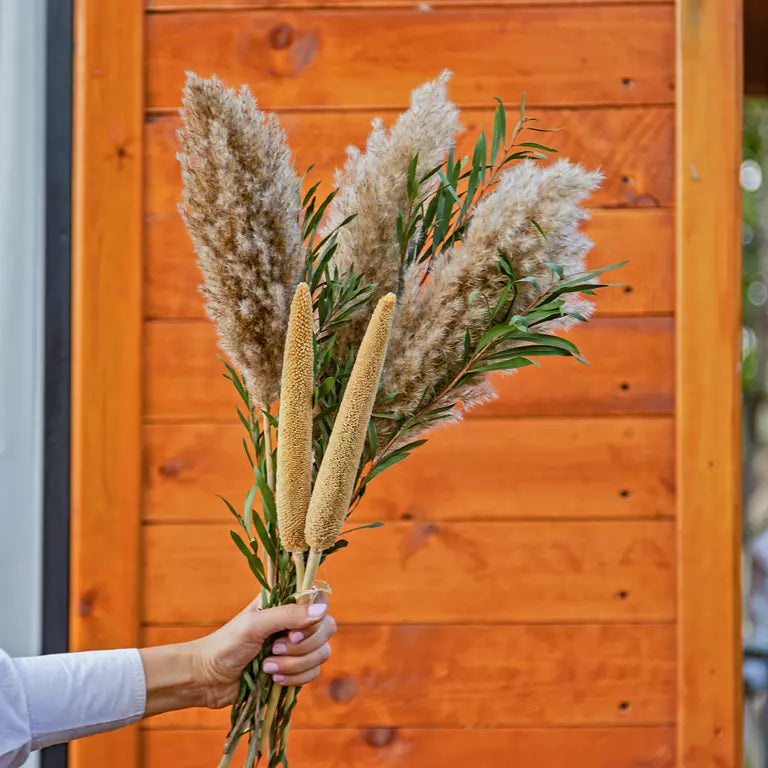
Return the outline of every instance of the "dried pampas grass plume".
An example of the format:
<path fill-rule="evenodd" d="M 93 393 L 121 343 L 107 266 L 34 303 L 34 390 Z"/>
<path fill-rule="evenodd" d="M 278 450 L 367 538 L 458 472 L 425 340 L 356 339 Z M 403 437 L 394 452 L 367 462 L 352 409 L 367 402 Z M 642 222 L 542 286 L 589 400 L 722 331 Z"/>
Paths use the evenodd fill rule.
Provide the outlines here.
<path fill-rule="evenodd" d="M 312 446 L 313 350 L 313 325 L 312 300 L 307 283 L 300 283 L 292 300 L 284 353 L 280 402 L 277 454 L 276 503 L 279 534 L 284 549 L 292 553 L 302 552 L 307 548 L 304 531 L 311 490 Z"/>
<path fill-rule="evenodd" d="M 378 285 L 374 300 L 390 291 L 399 293 L 402 267 L 396 224 L 399 213 L 408 209 L 407 180 L 411 158 L 418 157 L 417 176 L 422 176 L 442 163 L 460 128 L 458 108 L 448 99 L 446 86 L 451 73 L 446 70 L 436 80 L 426 83 L 413 91 L 409 109 L 401 114 L 388 132 L 379 119 L 374 120 L 364 153 L 354 147 L 348 148 L 345 167 L 336 174 L 337 196 L 330 206 L 325 235 L 353 215 L 357 216 L 337 233 L 338 246 L 333 258 L 342 275 L 354 269 L 367 283 Z M 370 305 L 366 305 L 357 315 L 354 321 L 337 340 L 337 348 L 346 353 L 345 345 L 357 343 L 362 336 Z M 421 186 L 434 184 L 434 178 Z"/>
<path fill-rule="evenodd" d="M 304 588 L 310 588 L 314 573 L 320 554 L 335 543 L 347 514 L 385 358 L 396 297 L 390 293 L 380 299 L 374 311 L 360 347 L 336 417 L 330 438 L 316 479 L 307 514 L 305 537 L 311 551 Z"/>
<path fill-rule="evenodd" d="M 580 204 L 600 183 L 602 176 L 564 160 L 543 167 L 529 160 L 504 173 L 497 188 L 477 204 L 464 244 L 438 257 L 423 291 L 417 287 L 422 274 L 418 268 L 411 268 L 406 276 L 407 284 L 395 319 L 388 357 L 382 380 L 381 397 L 387 397 L 386 410 L 402 415 L 414 413 L 425 391 L 451 380 L 461 369 L 466 333 L 473 344 L 488 327 L 489 314 L 508 282 L 497 266 L 499 252 L 505 253 L 517 278 L 534 278 L 539 283 L 519 282 L 512 306 L 520 311 L 539 293 L 553 284 L 557 277 L 548 263 L 562 266 L 566 278 L 584 269 L 584 258 L 593 243 L 578 229 L 587 216 Z M 488 382 L 474 382 L 463 389 L 451 390 L 452 402 L 438 403 L 448 407 L 460 399 L 465 410 L 495 395 Z M 592 306 L 582 297 L 568 298 L 566 302 L 582 302 L 579 308 L 586 317 Z M 555 330 L 554 324 L 536 330 Z M 565 307 L 573 312 L 574 303 Z"/>
<path fill-rule="evenodd" d="M 291 156 L 277 119 L 258 110 L 254 99 L 245 85 L 239 92 L 226 88 L 218 78 L 204 79 L 189 73 L 184 90 L 179 158 L 184 186 L 181 213 L 196 250 L 203 279 L 202 291 L 207 299 L 207 312 L 218 328 L 220 347 L 244 375 L 251 397 L 260 406 L 267 407 L 277 396 L 289 304 L 304 267 L 304 249 L 299 225 L 300 203 L 299 184 L 291 165 Z"/>

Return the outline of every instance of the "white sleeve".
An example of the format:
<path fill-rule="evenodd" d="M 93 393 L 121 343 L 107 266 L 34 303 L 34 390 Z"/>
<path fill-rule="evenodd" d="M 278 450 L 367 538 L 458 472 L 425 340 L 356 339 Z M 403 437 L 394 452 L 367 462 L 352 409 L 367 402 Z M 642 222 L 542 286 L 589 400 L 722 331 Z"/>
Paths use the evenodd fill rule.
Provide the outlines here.
<path fill-rule="evenodd" d="M 30 753 L 31 737 L 26 697 L 23 686 L 12 660 L 0 649 L 0 768 L 16 768 L 24 763 Z"/>
<path fill-rule="evenodd" d="M 140 654 L 136 648 L 110 651 L 97 651 L 22 658 L 12 660 L 26 703 L 30 746 L 33 750 L 101 732 L 115 729 L 138 721 L 144 714 L 146 703 L 146 683 Z M 0 768 L 6 767 L 0 759 Z M 9 768 L 17 763 L 8 763 Z"/>

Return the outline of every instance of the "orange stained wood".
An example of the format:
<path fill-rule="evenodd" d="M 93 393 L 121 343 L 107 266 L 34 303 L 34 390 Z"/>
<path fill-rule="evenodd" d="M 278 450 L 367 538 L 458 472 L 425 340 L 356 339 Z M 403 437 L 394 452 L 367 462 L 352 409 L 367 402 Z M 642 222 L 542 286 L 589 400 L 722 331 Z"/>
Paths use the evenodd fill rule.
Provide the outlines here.
<path fill-rule="evenodd" d="M 386 520 L 386 528 L 350 533 L 351 546 L 328 561 L 321 575 L 334 585 L 334 614 L 343 622 L 325 675 L 302 693 L 290 749 L 293 768 L 506 764 L 593 768 L 736 768 L 739 763 L 736 515 L 738 224 L 735 172 L 739 137 L 737 0 L 536 0 L 436 0 L 427 5 L 406 0 L 78 0 L 75 190 L 75 276 L 73 444 L 73 648 L 185 641 L 225 620 L 251 598 L 255 585 L 228 535 L 230 520 L 217 492 L 239 505 L 250 483 L 229 385 L 221 379 L 213 332 L 204 315 L 192 249 L 176 210 L 180 187 L 174 136 L 184 70 L 217 73 L 233 86 L 247 81 L 264 107 L 278 110 L 300 163 L 317 162 L 316 176 L 329 177 L 348 143 L 362 144 L 374 113 L 389 121 L 407 103 L 409 90 L 449 65 L 455 72 L 449 92 L 464 109 L 465 142 L 490 120 L 494 95 L 505 98 L 513 121 L 516 100 L 527 91 L 530 115 L 566 131 L 534 137 L 608 176 L 591 202 L 592 265 L 631 260 L 610 278 L 623 284 L 598 296 L 598 319 L 572 334 L 592 365 L 556 359 L 498 381 L 502 397 L 459 424 L 433 433 L 427 446 L 373 482 L 355 520 Z M 198 710 L 153 718 L 144 727 L 72 745 L 74 768 L 108 764 L 114 768 L 203 768 L 219 758 L 227 713 Z"/>
<path fill-rule="evenodd" d="M 145 0 L 147 9 L 151 11 L 211 10 L 253 9 L 298 8 L 356 8 L 374 10 L 391 7 L 418 8 L 422 4 L 416 0 Z M 428 7 L 456 6 L 461 7 L 511 7 L 535 4 L 542 5 L 562 5 L 564 0 L 430 0 Z M 618 4 L 626 4 L 627 0 L 599 0 L 603 5 Z M 589 4 L 596 0 L 568 0 L 570 5 Z M 633 0 L 634 4 L 657 3 L 665 0 Z"/>
<path fill-rule="evenodd" d="M 665 521 L 563 522 L 555 525 L 549 522 L 453 523 L 415 522 L 392 523 L 382 528 L 351 533 L 351 545 L 327 560 L 319 576 L 334 585 L 334 614 L 343 622 L 453 623 L 591 621 L 668 621 L 675 616 L 674 584 L 675 556 L 674 522 Z M 232 526 L 225 524 L 152 525 L 144 527 L 144 620 L 152 624 L 210 624 L 227 620 L 252 599 L 255 587 L 244 558 L 239 557 L 228 533 Z M 514 599 L 502 599 L 506 587 L 514 592 Z"/>
<path fill-rule="evenodd" d="M 679 320 L 677 343 L 677 458 L 679 543 L 678 576 L 679 593 L 678 765 L 693 768 L 742 766 L 741 699 L 741 629 L 740 390 L 741 271 L 740 266 L 741 208 L 737 174 L 741 158 L 741 44 L 741 1 L 683 0 L 678 5 L 677 64 L 681 87 L 677 127 L 677 252 L 677 308 Z"/>
<path fill-rule="evenodd" d="M 571 359 L 544 358 L 539 369 L 494 378 L 502 397 L 469 413 L 477 415 L 523 415 L 660 414 L 671 413 L 673 408 L 673 319 L 668 317 L 598 319 L 568 334 L 591 363 L 583 366 Z M 145 368 L 146 416 L 153 421 L 188 421 L 231 420 L 235 411 L 234 388 L 221 375 L 223 367 L 217 356 L 214 328 L 206 321 L 153 321 L 145 325 Z"/>
<path fill-rule="evenodd" d="M 523 6 L 516 10 L 494 9 L 407 10 L 349 11 L 182 13 L 149 15 L 147 27 L 148 105 L 155 110 L 177 107 L 186 69 L 206 76 L 214 72 L 228 82 L 258 84 L 259 99 L 265 108 L 333 106 L 337 107 L 406 106 L 411 88 L 450 66 L 455 72 L 451 95 L 461 106 L 486 106 L 497 95 L 530 93 L 532 103 L 554 105 L 633 104 L 670 104 L 674 98 L 673 5 L 648 5 L 639 13 L 631 6 Z"/>
<path fill-rule="evenodd" d="M 292 729 L 288 754 L 291 764 L 316 768 L 379 768 L 384 765 L 402 768 L 419 768 L 442 765 L 463 768 L 492 764 L 502 756 L 512 766 L 558 766 L 566 755 L 570 765 L 596 768 L 671 768 L 674 757 L 674 727 L 597 728 L 463 729 L 415 729 L 392 727 L 366 727 L 358 729 L 340 728 L 320 730 Z M 219 758 L 225 731 L 180 730 L 176 731 L 150 731 L 143 734 L 146 768 L 166 768 L 170 763 L 188 768 L 209 768 Z"/>
<path fill-rule="evenodd" d="M 141 393 L 142 223 L 143 15 L 139 4 L 113 0 L 75 0 L 75 74 L 73 186 L 73 273 L 71 574 L 70 647 L 73 651 L 135 646 L 139 639 L 139 533 L 141 486 Z M 114 768 L 133 768 L 139 761 L 138 729 L 134 727 L 76 742 L 69 749 L 73 768 L 110 765 Z"/>
<path fill-rule="evenodd" d="M 588 259 L 589 266 L 604 266 L 627 260 L 627 265 L 605 276 L 608 281 L 620 285 L 602 290 L 596 305 L 597 315 L 667 314 L 674 310 L 674 212 L 670 209 L 595 209 L 590 212 L 591 220 L 586 223 L 585 230 L 596 244 Z M 150 319 L 189 319 L 205 317 L 203 299 L 198 290 L 200 277 L 191 243 L 178 213 L 148 215 L 146 219 L 146 316 Z"/>
<path fill-rule="evenodd" d="M 383 726 L 460 728 L 465 727 L 630 725 L 667 724 L 674 722 L 675 694 L 675 629 L 673 625 L 615 626 L 574 625 L 498 626 L 481 624 L 469 626 L 390 625 L 342 626 L 334 639 L 334 653 L 317 682 L 301 691 L 302 704 L 291 727 L 301 728 L 362 727 L 375 723 Z M 145 728 L 193 727 L 222 728 L 229 713 L 199 710 L 169 713 L 145 721 Z M 145 632 L 146 643 L 186 641 L 206 631 L 200 628 L 152 627 Z"/>
<path fill-rule="evenodd" d="M 528 418 L 493 420 L 481 417 L 429 432 L 427 444 L 373 481 L 349 523 L 377 521 L 481 521 L 523 519 L 666 517 L 674 515 L 673 418 Z M 215 494 L 221 493 L 234 503 L 240 501 L 254 481 L 240 442 L 244 433 L 240 424 L 161 424 L 144 427 L 145 477 L 144 519 L 154 522 L 230 522 L 229 513 Z M 515 478 L 513 492 L 508 485 L 510 476 Z"/>
<path fill-rule="evenodd" d="M 671 206 L 674 198 L 673 165 L 669 162 L 674 150 L 674 110 L 672 106 L 598 109 L 527 109 L 526 114 L 536 120 L 528 125 L 556 130 L 551 133 L 523 131 L 518 140 L 537 142 L 556 150 L 551 158 L 570 157 L 587 167 L 600 167 L 606 180 L 588 201 L 589 207 L 650 207 Z M 334 169 L 344 164 L 346 148 L 351 144 L 363 148 L 374 117 L 381 116 L 389 126 L 399 113 L 392 110 L 340 112 L 326 110 L 293 110 L 279 113 L 280 122 L 286 133 L 300 173 L 311 164 L 315 166 L 307 177 L 308 186 L 322 179 L 330 192 Z M 147 189 L 146 210 L 151 218 L 176 214 L 181 195 L 181 178 L 177 159 L 179 118 L 169 115 L 151 115 L 146 124 Z M 475 139 L 482 129 L 491 136 L 495 102 L 491 99 L 484 110 L 468 109 L 461 112 L 462 132 L 457 135 L 456 157 L 471 155 Z M 518 107 L 511 103 L 507 108 L 507 122 L 512 127 L 519 117 Z M 254 93 L 258 98 L 258 85 L 253 85 Z"/>

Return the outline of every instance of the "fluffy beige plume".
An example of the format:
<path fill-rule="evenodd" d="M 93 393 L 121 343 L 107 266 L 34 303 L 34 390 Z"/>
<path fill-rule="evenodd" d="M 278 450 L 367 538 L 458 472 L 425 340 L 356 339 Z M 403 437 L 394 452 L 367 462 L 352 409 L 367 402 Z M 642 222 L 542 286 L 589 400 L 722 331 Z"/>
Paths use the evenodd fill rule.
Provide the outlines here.
<path fill-rule="evenodd" d="M 380 119 L 374 120 L 364 153 L 354 147 L 348 148 L 345 166 L 336 176 L 337 195 L 330 207 L 325 235 L 353 214 L 357 217 L 339 231 L 334 261 L 343 275 L 351 269 L 363 275 L 366 282 L 378 286 L 374 299 L 390 291 L 399 292 L 402 267 L 396 228 L 398 213 L 408 209 L 407 182 L 409 165 L 412 158 L 418 156 L 417 174 L 423 175 L 441 163 L 454 142 L 454 137 L 459 129 L 459 110 L 447 97 L 446 85 L 451 73 L 445 70 L 438 79 L 423 85 L 413 91 L 409 109 L 401 114 L 389 131 L 384 128 Z M 349 343 L 357 343 L 362 336 L 370 306 L 366 305 L 337 340 L 337 348 L 345 352 Z M 433 177 L 421 186 L 435 184 Z"/>
<path fill-rule="evenodd" d="M 312 299 L 306 283 L 300 283 L 292 301 L 285 346 L 280 394 L 279 425 L 277 451 L 276 501 L 279 534 L 283 547 L 290 552 L 302 552 L 307 548 L 304 531 L 311 490 L 312 449 L 313 343 L 313 326 Z"/>
<path fill-rule="evenodd" d="M 507 255 L 518 278 L 535 277 L 543 290 L 556 278 L 548 262 L 562 266 L 566 275 L 582 271 L 591 242 L 578 228 L 587 215 L 579 205 L 600 182 L 601 175 L 562 160 L 546 167 L 527 161 L 506 172 L 496 189 L 477 205 L 464 244 L 438 259 L 423 290 L 414 287 L 419 277 L 418 269 L 411 269 L 407 276 L 408 283 L 395 319 L 387 362 L 382 381 L 381 396 L 393 396 L 386 403 L 386 410 L 407 415 L 416 409 L 425 390 L 449 380 L 460 370 L 466 331 L 474 343 L 487 326 L 489 308 L 494 306 L 507 281 L 497 268 L 499 250 Z M 461 399 L 466 409 L 493 396 L 493 391 L 486 383 L 450 393 L 454 401 Z M 519 283 L 515 307 L 522 310 L 538 291 L 531 283 Z M 543 238 L 536 225 L 546 234 Z"/>
<path fill-rule="evenodd" d="M 218 328 L 220 346 L 246 378 L 250 394 L 258 405 L 268 406 L 277 395 L 289 304 L 303 269 L 304 250 L 299 224 L 300 204 L 299 185 L 291 165 L 291 156 L 277 119 L 260 111 L 246 86 L 239 92 L 225 88 L 218 78 L 204 79 L 189 73 L 183 95 L 180 161 L 184 188 L 181 212 L 194 244 L 204 283 L 202 290 L 207 299 L 207 312 Z"/>
<path fill-rule="evenodd" d="M 311 550 L 320 553 L 335 543 L 348 511 L 374 402 L 386 353 L 396 298 L 391 292 L 380 299 L 374 311 L 360 347 L 338 411 L 324 456 L 316 478 L 307 516 L 305 536 Z M 307 577 L 312 569 L 308 566 Z"/>

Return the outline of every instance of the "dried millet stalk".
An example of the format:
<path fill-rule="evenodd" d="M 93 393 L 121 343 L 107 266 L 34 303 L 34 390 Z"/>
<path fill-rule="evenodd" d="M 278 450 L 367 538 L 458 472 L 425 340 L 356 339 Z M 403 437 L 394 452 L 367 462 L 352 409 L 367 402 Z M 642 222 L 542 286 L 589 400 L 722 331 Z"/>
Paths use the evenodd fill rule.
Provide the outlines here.
<path fill-rule="evenodd" d="M 390 293 L 380 299 L 374 311 L 361 344 L 335 420 L 331 435 L 316 479 L 307 514 L 305 534 L 310 553 L 303 589 L 310 589 L 322 551 L 335 544 L 347 514 L 384 362 L 396 298 Z"/>
<path fill-rule="evenodd" d="M 311 490 L 312 441 L 313 351 L 313 325 L 312 300 L 307 283 L 300 283 L 296 291 L 291 306 L 283 360 L 277 453 L 276 500 L 279 534 L 284 549 L 292 553 L 301 553 L 307 548 L 304 531 Z"/>

